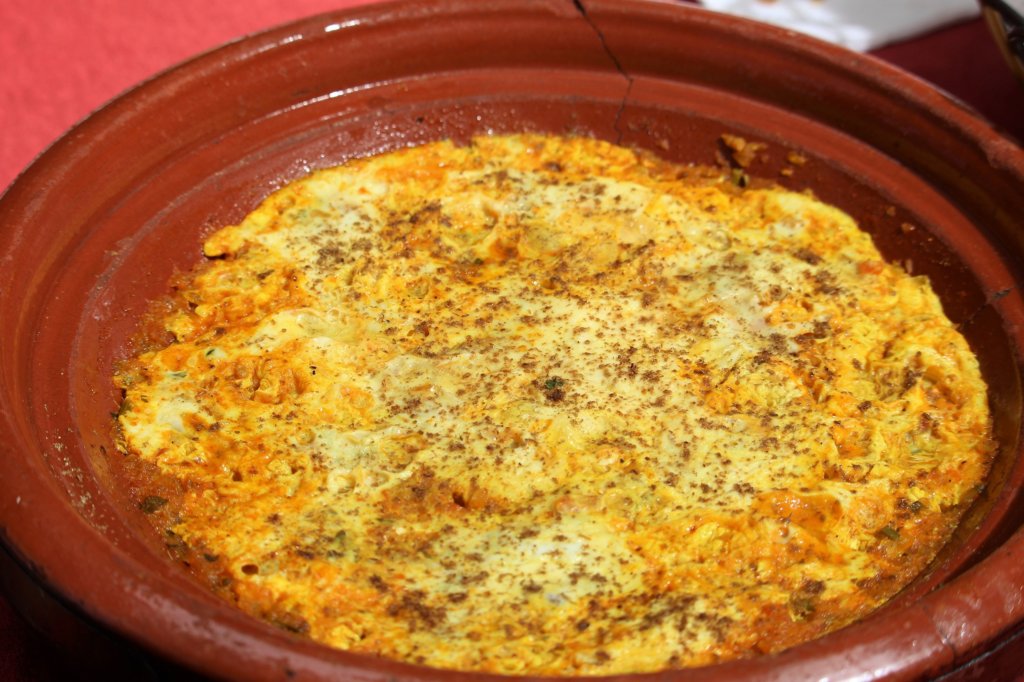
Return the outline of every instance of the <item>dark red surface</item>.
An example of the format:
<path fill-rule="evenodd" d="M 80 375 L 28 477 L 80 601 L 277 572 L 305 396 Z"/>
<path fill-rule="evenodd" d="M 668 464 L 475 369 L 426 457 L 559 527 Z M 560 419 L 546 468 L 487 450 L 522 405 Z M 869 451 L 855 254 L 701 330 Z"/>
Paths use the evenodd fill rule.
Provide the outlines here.
<path fill-rule="evenodd" d="M 360 3 L 307 1 L 287 4 L 266 2 L 237 3 L 235 10 L 219 9 L 215 3 L 179 2 L 173 11 L 165 9 L 170 3 L 142 2 L 104 2 L 105 16 L 98 20 L 85 5 L 68 0 L 46 3 L 6 0 L 0 8 L 0 86 L 0 186 L 6 185 L 30 158 L 75 120 L 134 82 L 185 57 L 231 37 L 303 14 Z M 1024 90 L 1014 81 L 980 19 L 877 51 L 878 55 L 925 78 L 971 106 L 1008 133 L 1024 140 Z M 0 600 L 0 680 L 36 680 L 67 679 L 76 672 L 75 663 L 33 632 L 4 600 Z M 110 33 L 94 34 L 97 27 Z"/>
<path fill-rule="evenodd" d="M 1016 81 L 983 21 L 977 19 L 938 30 L 917 38 L 877 49 L 872 54 L 920 77 L 964 102 L 1018 141 L 1024 141 L 1024 85 Z"/>
<path fill-rule="evenodd" d="M 0 601 L 0 644 L 3 648 L 3 653 L 0 657 L 0 679 L 16 681 L 21 680 L 55 680 L 70 679 L 69 675 L 73 669 L 64 659 L 63 652 L 58 652 L 51 642 L 43 637 L 24 621 L 5 599 Z"/>

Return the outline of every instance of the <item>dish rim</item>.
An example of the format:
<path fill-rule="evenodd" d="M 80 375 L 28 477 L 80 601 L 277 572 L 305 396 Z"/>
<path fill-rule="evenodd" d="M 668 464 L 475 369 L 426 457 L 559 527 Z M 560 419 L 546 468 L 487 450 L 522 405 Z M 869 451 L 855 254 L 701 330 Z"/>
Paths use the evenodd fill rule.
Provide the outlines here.
<path fill-rule="evenodd" d="M 122 569 L 117 588 L 145 602 L 150 613 L 164 614 L 165 621 L 142 628 L 115 618 L 91 601 L 90 590 L 72 589 L 73 585 L 88 586 L 54 567 L 53 561 L 36 564 L 32 557 L 53 555 L 39 547 L 49 518 L 28 520 L 20 508 L 30 495 L 47 500 L 50 515 L 75 522 L 63 494 L 41 462 L 27 470 L 15 471 L 13 442 L 32 441 L 23 424 L 13 425 L 10 410 L 5 407 L 1 470 L 5 480 L 19 483 L 0 490 L 0 540 L 45 586 L 80 612 L 170 658 L 180 659 L 182 649 L 166 647 L 168 628 L 196 647 L 208 666 L 214 658 L 231 657 L 238 649 L 254 651 L 268 644 L 272 650 L 258 653 L 276 665 L 284 654 L 305 673 L 328 676 L 338 672 L 336 665 L 384 677 L 434 679 L 478 676 L 359 657 L 298 640 L 251 622 L 247 616 L 219 614 L 204 626 L 192 623 L 193 632 L 185 632 L 182 625 L 209 609 L 206 603 L 177 604 L 146 579 L 145 565 L 108 543 L 80 516 L 81 543 L 94 551 L 109 550 Z M 249 36 L 183 62 L 126 92 L 72 128 L 17 177 L 0 199 L 0 220 L 5 220 L 32 201 L 26 198 L 37 184 L 50 193 L 90 150 L 81 140 L 103 135 L 103 129 L 131 118 L 133 110 L 144 110 L 149 102 L 162 99 L 161 90 L 178 87 L 178 82 L 214 79 L 231 65 L 287 46 L 323 32 L 325 26 L 338 24 L 337 33 L 369 24 L 477 10 L 473 0 L 427 0 L 366 5 L 315 16 Z M 668 6 L 722 29 L 727 24 L 740 37 L 752 37 L 844 67 L 892 93 L 902 90 L 912 106 L 941 108 L 943 120 L 977 142 L 994 164 L 1002 164 L 1019 178 L 1024 178 L 1024 158 L 1019 149 L 960 105 L 916 79 L 877 60 L 785 31 L 672 3 L 630 1 L 621 5 L 656 14 Z M 939 631 L 938 623 L 953 622 L 938 612 L 956 606 L 966 614 L 978 610 L 970 604 L 948 605 L 934 604 L 934 593 L 907 607 L 905 615 L 884 636 L 894 641 L 900 630 L 925 633 L 928 641 L 917 641 L 916 659 L 907 662 L 931 671 L 934 661 L 925 659 L 933 655 L 951 665 L 955 659 L 949 643 L 955 637 Z M 799 647 L 796 655 L 785 652 L 771 658 L 773 674 L 811 658 L 823 665 L 850 657 L 849 648 L 838 654 L 822 651 L 838 640 L 864 647 L 870 639 L 842 633 L 865 630 L 873 618 Z M 954 583 L 969 575 L 975 581 L 988 581 L 994 560 L 1000 570 L 1015 567 L 1014 554 L 1024 550 L 1024 535 L 1020 532 Z M 551 0 L 523 3 L 504 0 L 489 4 L 495 14 L 516 5 L 562 10 L 575 3 Z M 707 674 L 766 672 L 762 664 L 749 661 L 723 665 Z M 0 238 L 5 259 L 12 257 L 24 240 L 6 228 Z M 596 0 L 582 3 L 590 14 L 612 11 L 616 3 Z M 5 402 L 17 399 L 8 393 L 10 368 L 4 366 L 2 380 Z M 1015 604 L 1014 623 L 1024 618 L 1024 605 Z M 217 666 L 210 669 L 219 674 L 239 669 Z M 996 299 L 992 306 L 1009 306 L 1010 300 Z M 160 580 L 172 588 L 184 584 Z M 865 652 L 863 661 L 878 660 Z M 693 677 L 698 671 L 680 671 Z M 1024 578 L 1024 568 L 1014 573 Z"/>

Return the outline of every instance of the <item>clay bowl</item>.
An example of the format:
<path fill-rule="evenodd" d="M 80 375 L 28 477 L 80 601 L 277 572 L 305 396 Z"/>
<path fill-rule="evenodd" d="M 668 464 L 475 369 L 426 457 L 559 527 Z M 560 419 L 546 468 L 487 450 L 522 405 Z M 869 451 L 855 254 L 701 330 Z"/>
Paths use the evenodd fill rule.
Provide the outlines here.
<path fill-rule="evenodd" d="M 675 4 L 616 0 L 421 0 L 316 17 L 228 45 L 167 72 L 116 100 L 69 132 L 22 175 L 0 201 L 0 312 L 0 387 L 5 408 L 0 443 L 0 529 L 7 552 L 43 592 L 88 621 L 156 657 L 209 676 L 253 679 L 482 679 L 332 651 L 250 619 L 211 596 L 172 561 L 110 480 L 111 417 L 119 398 L 109 378 L 149 299 L 161 295 L 171 274 L 199 262 L 201 235 L 240 218 L 274 188 L 311 170 L 357 156 L 439 138 L 527 130 L 585 134 L 649 149 L 673 160 L 714 163 L 720 135 L 727 132 L 769 145 L 749 172 L 813 192 L 855 215 L 887 255 L 928 276 L 977 353 L 989 384 L 1000 452 L 989 483 L 942 557 L 890 605 L 859 624 L 774 656 L 655 676 L 659 679 L 932 677 L 971 663 L 1013 635 L 1024 616 L 1024 506 L 1020 452 L 1024 258 L 1024 152 L 943 95 L 882 63 L 785 32 Z M 790 150 L 808 158 L 791 176 L 780 174 Z"/>

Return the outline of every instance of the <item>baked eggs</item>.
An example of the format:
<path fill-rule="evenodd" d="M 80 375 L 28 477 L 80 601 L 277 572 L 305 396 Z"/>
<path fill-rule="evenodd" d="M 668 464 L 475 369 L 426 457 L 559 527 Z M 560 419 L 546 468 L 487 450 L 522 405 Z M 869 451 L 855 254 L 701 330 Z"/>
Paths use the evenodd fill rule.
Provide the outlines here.
<path fill-rule="evenodd" d="M 160 329 L 114 377 L 125 396 L 116 423 L 129 485 L 174 554 L 241 610 L 326 645 L 441 668 L 510 674 L 600 675 L 696 666 L 777 651 L 842 627 L 878 608 L 930 564 L 984 481 L 994 451 L 985 385 L 974 356 L 925 279 L 887 262 L 850 217 L 810 195 L 770 186 L 742 187 L 722 169 L 683 166 L 590 138 L 519 134 L 429 143 L 319 171 L 279 189 L 240 223 L 213 232 L 203 244 L 208 261 L 175 281 L 169 303 L 155 308 L 151 322 Z"/>

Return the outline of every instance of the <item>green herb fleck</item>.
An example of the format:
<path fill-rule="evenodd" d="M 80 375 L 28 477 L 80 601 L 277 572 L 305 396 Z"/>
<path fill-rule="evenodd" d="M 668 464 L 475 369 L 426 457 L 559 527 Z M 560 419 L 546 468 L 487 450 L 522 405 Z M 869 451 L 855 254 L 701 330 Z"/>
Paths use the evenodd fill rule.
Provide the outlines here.
<path fill-rule="evenodd" d="M 152 514 L 167 504 L 168 500 L 162 497 L 154 495 L 150 495 L 143 499 L 138 508 L 147 514 Z"/>
<path fill-rule="evenodd" d="M 336 558 L 344 555 L 348 545 L 347 532 L 344 530 L 339 530 L 334 536 L 327 539 L 327 546 L 326 555 L 331 558 Z"/>
<path fill-rule="evenodd" d="M 792 616 L 796 620 L 806 620 L 814 614 L 815 610 L 815 605 L 814 600 L 806 597 L 794 594 L 790 596 L 789 604 Z"/>
<path fill-rule="evenodd" d="M 552 390 L 556 388 L 562 387 L 564 384 L 564 380 L 559 377 L 552 377 L 547 379 L 544 383 L 545 390 Z"/>
<path fill-rule="evenodd" d="M 561 377 L 553 376 L 546 379 L 541 385 L 543 393 L 549 402 L 559 402 L 565 397 L 565 393 L 563 389 L 565 382 Z"/>
<path fill-rule="evenodd" d="M 116 418 L 126 414 L 131 411 L 132 407 L 131 403 L 127 398 L 122 401 L 117 411 L 113 416 Z"/>

